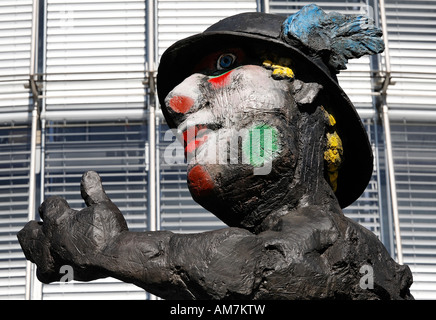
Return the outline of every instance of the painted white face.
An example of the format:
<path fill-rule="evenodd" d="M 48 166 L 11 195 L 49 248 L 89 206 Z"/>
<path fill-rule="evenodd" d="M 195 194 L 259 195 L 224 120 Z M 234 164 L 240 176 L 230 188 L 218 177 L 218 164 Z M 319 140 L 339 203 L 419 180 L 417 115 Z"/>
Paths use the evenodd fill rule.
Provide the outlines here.
<path fill-rule="evenodd" d="M 167 95 L 164 107 L 177 127 L 180 139 L 184 144 L 188 167 L 188 186 L 194 199 L 209 210 L 219 216 L 214 210 L 225 211 L 220 205 L 224 202 L 235 209 L 234 201 L 244 204 L 246 195 L 251 196 L 247 189 L 265 189 L 272 175 L 280 175 L 279 171 L 283 170 L 283 175 L 291 176 L 296 159 L 295 132 L 293 128 L 293 110 L 296 106 L 292 96 L 292 82 L 289 78 L 280 80 L 273 76 L 273 70 L 262 65 L 240 64 L 232 68 L 231 60 L 237 57 L 233 54 L 221 54 L 217 62 L 217 71 L 213 73 L 199 71 L 186 78 Z M 221 70 L 218 67 L 220 62 L 229 67 Z"/>
<path fill-rule="evenodd" d="M 190 164 L 197 162 L 212 164 L 220 163 L 224 164 L 230 156 L 232 165 L 239 162 L 234 157 L 256 156 L 249 154 L 250 142 L 245 140 L 261 135 L 268 140 L 270 136 L 277 144 L 273 146 L 267 146 L 268 150 L 278 150 L 277 132 L 275 128 L 264 123 L 264 118 L 269 114 L 277 114 L 286 103 L 286 97 L 283 93 L 289 91 L 289 84 L 282 81 L 275 81 L 271 79 L 271 72 L 260 66 L 244 65 L 226 72 L 221 75 L 214 77 L 198 74 L 192 75 L 171 91 L 166 100 L 167 107 L 174 112 L 183 113 L 182 117 L 178 116 L 178 130 L 185 142 L 186 155 Z M 228 145 L 232 139 L 239 138 L 243 139 L 242 150 L 238 150 L 237 140 L 228 150 Z M 242 159 L 244 164 L 250 163 L 249 159 Z M 265 149 L 263 138 L 261 148 Z"/>
<path fill-rule="evenodd" d="M 200 73 L 196 73 L 187 78 L 169 93 L 165 101 L 167 110 L 174 116 L 180 137 L 185 146 L 185 153 L 189 164 L 188 179 L 188 184 L 193 195 L 197 197 L 208 195 L 215 187 L 216 179 L 211 176 L 211 172 L 228 172 L 232 165 L 238 174 L 247 175 L 246 170 L 255 175 L 266 175 L 270 173 L 272 168 L 272 161 L 279 155 L 283 148 L 281 141 L 285 125 L 282 120 L 288 117 L 290 105 L 289 99 L 291 87 L 290 80 L 278 81 L 272 78 L 272 71 L 262 66 L 256 65 L 242 65 L 226 71 L 216 76 L 210 76 Z"/>

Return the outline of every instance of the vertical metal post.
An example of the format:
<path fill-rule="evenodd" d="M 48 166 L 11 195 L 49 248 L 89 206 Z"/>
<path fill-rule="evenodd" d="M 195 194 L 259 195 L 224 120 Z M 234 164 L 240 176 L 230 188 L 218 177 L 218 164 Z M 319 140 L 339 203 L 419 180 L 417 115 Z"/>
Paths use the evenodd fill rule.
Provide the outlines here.
<path fill-rule="evenodd" d="M 160 230 L 161 227 L 160 222 L 160 135 L 159 137 L 161 127 L 160 126 L 160 120 L 159 116 L 156 116 L 156 161 L 155 165 L 156 177 L 156 224 L 156 230 Z"/>
<path fill-rule="evenodd" d="M 400 225 L 398 209 L 398 204 L 396 186 L 395 172 L 394 167 L 392 147 L 390 126 L 388 110 L 387 104 L 383 102 L 382 109 L 382 119 L 385 133 L 386 155 L 387 164 L 388 170 L 390 191 L 391 195 L 392 208 L 394 224 L 397 254 L 397 259 L 399 264 L 403 264 L 403 259 L 401 239 L 400 229 Z"/>
<path fill-rule="evenodd" d="M 377 185 L 379 204 L 380 232 L 380 238 L 383 243 L 392 256 L 395 252 L 393 236 L 393 227 L 391 204 L 389 188 L 389 182 L 385 183 L 382 183 L 381 169 L 381 163 L 379 151 L 380 149 L 379 132 L 378 125 L 384 126 L 380 114 L 382 112 L 376 112 L 373 119 L 374 123 L 374 129 L 375 137 L 374 141 L 375 145 L 375 156 L 377 175 Z M 372 99 L 373 106 L 375 111 L 379 111 L 382 104 L 382 97 L 380 93 L 381 87 L 380 71 L 382 71 L 381 66 L 381 59 L 380 55 L 372 55 L 370 58 L 371 82 L 372 92 L 373 92 Z M 378 0 L 368 0 L 366 12 L 374 19 L 376 26 L 380 27 L 380 17 L 378 13 L 374 8 L 379 8 Z M 388 173 L 384 172 L 387 179 Z M 384 135 L 384 130 L 381 131 Z M 383 195 L 389 195 L 386 197 Z"/>
<path fill-rule="evenodd" d="M 157 4 L 156 0 L 147 0 L 146 5 L 147 47 L 148 85 L 149 89 L 148 104 L 148 134 L 149 148 L 148 159 L 149 163 L 148 178 L 148 231 L 157 231 L 156 180 L 156 100 L 156 91 L 155 76 L 156 72 L 155 49 L 155 21 Z M 157 300 L 156 296 L 149 294 L 149 300 Z"/>
<path fill-rule="evenodd" d="M 32 23 L 31 38 L 31 42 L 30 69 L 30 76 L 32 77 L 35 75 L 36 69 L 37 56 L 38 52 L 37 48 L 38 44 L 38 29 L 39 7 L 39 0 L 33 0 L 32 15 Z"/>
<path fill-rule="evenodd" d="M 389 86 L 391 78 L 391 71 L 390 56 L 388 38 L 388 34 L 386 17 L 385 4 L 385 0 L 379 0 L 382 29 L 385 43 L 385 80 L 381 92 L 383 101 L 380 110 L 385 133 L 386 155 L 386 160 L 388 168 L 389 182 L 392 206 L 393 220 L 394 224 L 397 256 L 397 260 L 399 264 L 403 264 L 403 258 L 401 238 L 397 195 L 396 188 L 396 184 L 391 137 L 389 114 L 389 109 L 386 101 L 387 91 L 387 87 Z"/>
<path fill-rule="evenodd" d="M 38 114 L 37 106 L 37 102 L 34 102 L 34 107 L 32 111 L 31 144 L 30 164 L 29 183 L 28 211 L 28 220 L 35 220 L 35 205 L 36 183 L 36 162 L 37 152 L 36 148 L 37 140 L 37 128 L 39 115 Z M 26 260 L 26 277 L 25 300 L 31 300 L 32 285 L 34 280 L 34 274 L 33 267 L 32 263 L 28 260 Z M 34 99 L 38 99 L 35 96 Z"/>
<path fill-rule="evenodd" d="M 262 0 L 263 2 L 263 7 L 264 13 L 269 13 L 270 9 L 269 11 L 270 4 L 269 6 L 269 0 Z"/>
<path fill-rule="evenodd" d="M 149 87 L 148 108 L 148 129 L 149 151 L 148 190 L 148 228 L 151 232 L 156 230 L 156 108 L 155 85 L 154 80 L 155 68 L 154 24 L 155 19 L 154 15 L 155 11 L 155 0 L 148 0 L 146 10 L 147 40 L 147 50 L 148 80 Z"/>
<path fill-rule="evenodd" d="M 33 6 L 31 40 L 30 70 L 30 89 L 32 90 L 33 104 L 31 130 L 30 162 L 29 183 L 28 206 L 28 220 L 34 220 L 36 215 L 35 195 L 36 193 L 36 174 L 37 152 L 37 136 L 38 132 L 37 130 L 39 119 L 38 91 L 35 82 L 36 64 L 38 52 L 37 48 L 38 44 L 38 28 L 39 6 L 39 0 L 33 0 Z M 26 259 L 25 296 L 25 300 L 30 300 L 32 296 L 34 278 L 35 271 L 31 262 Z"/>
<path fill-rule="evenodd" d="M 149 142 L 148 155 L 149 168 L 148 173 L 148 195 L 147 199 L 148 203 L 148 231 L 156 231 L 156 136 L 155 113 L 155 108 L 153 99 L 149 96 L 148 113 L 148 138 Z"/>
<path fill-rule="evenodd" d="M 385 1 L 383 0 L 379 0 L 379 5 L 380 11 L 383 36 L 385 44 L 385 65 L 386 71 L 390 77 L 391 70 L 390 57 L 390 53 L 388 41 L 388 34 L 386 16 L 385 5 Z"/>
<path fill-rule="evenodd" d="M 155 178 L 156 188 L 156 193 L 155 197 L 156 205 L 156 230 L 160 230 L 161 226 L 160 221 L 161 220 L 160 213 L 160 182 L 161 178 L 160 171 L 160 130 L 161 130 L 159 113 L 160 113 L 157 93 L 157 89 L 156 84 L 153 77 L 153 90 L 155 110 L 155 125 L 156 133 L 155 148 L 156 152 L 155 157 L 155 170 L 156 174 Z M 153 15 L 154 13 L 153 26 L 154 30 L 153 31 L 154 49 L 153 47 L 154 54 L 155 66 L 157 66 L 158 48 L 158 1 L 154 0 L 154 8 Z M 154 68 L 153 76 L 155 76 L 157 72 L 156 68 Z"/>

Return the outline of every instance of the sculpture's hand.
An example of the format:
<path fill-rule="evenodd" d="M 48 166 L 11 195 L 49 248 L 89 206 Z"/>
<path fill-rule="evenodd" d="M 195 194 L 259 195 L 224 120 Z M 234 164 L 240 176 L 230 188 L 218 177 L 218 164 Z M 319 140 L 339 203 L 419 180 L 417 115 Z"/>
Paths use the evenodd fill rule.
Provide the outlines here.
<path fill-rule="evenodd" d="M 63 274 L 59 269 L 64 265 L 70 265 L 73 269 L 74 279 L 86 281 L 108 276 L 103 274 L 99 265 L 102 250 L 112 239 L 123 231 L 128 230 L 127 225 L 120 211 L 107 196 L 101 184 L 100 178 L 96 172 L 87 172 L 82 176 L 81 187 L 81 194 L 87 207 L 79 211 L 71 209 L 66 201 L 59 197 L 50 197 L 40 206 L 39 211 L 43 222 L 30 221 L 18 234 L 18 239 L 27 259 L 33 262 L 38 266 L 37 273 L 38 279 L 45 283 L 59 281 Z"/>

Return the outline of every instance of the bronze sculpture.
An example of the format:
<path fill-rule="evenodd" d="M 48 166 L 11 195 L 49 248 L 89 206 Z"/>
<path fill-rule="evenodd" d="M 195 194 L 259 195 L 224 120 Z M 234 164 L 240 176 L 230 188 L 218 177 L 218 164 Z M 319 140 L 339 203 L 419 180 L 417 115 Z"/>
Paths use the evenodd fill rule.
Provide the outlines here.
<path fill-rule="evenodd" d="M 343 215 L 342 209 L 358 198 L 368 184 L 373 166 L 371 146 L 354 107 L 337 83 L 336 74 L 344 68 L 348 59 L 382 52 L 381 33 L 367 17 L 347 16 L 336 13 L 327 14 L 315 5 L 310 5 L 284 20 L 279 16 L 260 13 L 248 13 L 230 17 L 217 23 L 202 33 L 177 42 L 163 54 L 158 72 L 158 93 L 163 112 L 170 127 L 178 129 L 184 143 L 188 162 L 188 185 L 194 200 L 228 224 L 229 228 L 197 234 L 176 234 L 165 231 L 137 233 L 129 231 L 122 214 L 106 195 L 97 172 L 87 172 L 82 176 L 81 193 L 87 207 L 80 211 L 72 210 L 62 198 L 50 197 L 40 207 L 41 222 L 31 221 L 17 235 L 27 259 L 38 265 L 38 278 L 45 283 L 59 281 L 61 265 L 72 265 L 75 280 L 87 281 L 109 276 L 132 283 L 165 299 L 413 299 L 409 290 L 412 280 L 410 269 L 395 262 L 375 235 Z M 362 270 L 371 270 L 371 285 L 362 285 Z M 224 161 L 216 161 L 224 153 Z"/>

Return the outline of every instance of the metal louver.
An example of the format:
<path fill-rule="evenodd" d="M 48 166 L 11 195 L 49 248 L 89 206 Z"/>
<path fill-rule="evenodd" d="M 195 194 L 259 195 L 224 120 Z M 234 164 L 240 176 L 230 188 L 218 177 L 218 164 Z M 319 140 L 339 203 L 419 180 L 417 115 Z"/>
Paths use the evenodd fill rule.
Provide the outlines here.
<path fill-rule="evenodd" d="M 24 299 L 26 262 L 16 237 L 16 233 L 27 220 L 29 176 L 30 129 L 27 124 L 31 103 L 30 89 L 25 88 L 29 81 L 31 31 L 32 25 L 32 1 L 0 1 L 0 299 L 7 298 Z"/>
<path fill-rule="evenodd" d="M 393 123 L 392 134 L 395 162 L 395 171 L 403 251 L 404 263 L 409 265 L 415 278 L 411 289 L 416 299 L 433 299 L 436 293 L 436 123 L 414 122 L 405 121 Z"/>
<path fill-rule="evenodd" d="M 203 31 L 212 24 L 228 16 L 244 12 L 253 11 L 257 10 L 256 1 L 251 0 L 233 1 L 202 1 L 198 0 L 184 1 L 160 0 L 158 3 L 158 57 L 160 58 L 164 51 L 175 42 L 179 40 Z"/>
<path fill-rule="evenodd" d="M 430 118 L 435 119 L 436 79 L 436 44 L 434 40 L 436 35 L 436 3 L 432 1 L 400 1 L 386 0 L 386 16 L 388 27 L 390 55 L 393 85 L 388 87 L 388 102 L 391 114 L 397 119 L 405 118 L 411 120 L 426 121 Z"/>
<path fill-rule="evenodd" d="M 116 119 L 140 119 L 144 117 L 145 90 L 142 82 L 146 76 L 146 37 L 145 1 L 75 1 L 47 0 L 46 79 L 45 95 L 47 118 L 55 120 L 67 120 L 97 117 Z"/>
<path fill-rule="evenodd" d="M 0 127 L 0 299 L 5 297 L 19 299 L 24 298 L 25 286 L 25 278 L 24 280 L 26 265 L 24 255 L 15 235 L 27 221 L 29 180 L 30 128 L 26 126 L 17 126 L 7 127 Z"/>
<path fill-rule="evenodd" d="M 131 231 L 145 231 L 147 227 L 147 180 L 145 147 L 146 135 L 146 126 L 141 122 L 99 123 L 72 123 L 66 124 L 53 122 L 48 125 L 46 131 L 44 193 L 46 197 L 53 195 L 61 196 L 67 200 L 72 208 L 77 209 L 84 208 L 84 203 L 80 196 L 80 180 L 83 173 L 88 170 L 97 171 L 100 175 L 106 191 L 111 200 L 119 207 L 125 218 Z M 147 296 L 143 290 L 133 285 L 124 283 L 115 279 L 109 278 L 86 283 L 75 282 L 64 284 L 57 283 L 43 286 L 43 299 L 110 299 L 115 297 L 119 299 L 143 299 Z"/>
<path fill-rule="evenodd" d="M 28 84 L 31 52 L 30 44 L 31 42 L 32 18 L 32 0 L 25 1 L 2 1 L 0 4 L 0 124 L 13 122 L 18 123 L 27 121 L 30 108 L 31 91 L 24 86 Z"/>
<path fill-rule="evenodd" d="M 77 210 L 84 206 L 79 190 L 80 178 L 85 170 L 99 171 L 109 195 L 125 215 L 131 231 L 142 231 L 147 228 L 148 160 L 148 100 L 147 72 L 152 69 L 147 66 L 147 1 L 139 0 L 36 0 L 40 5 L 39 59 L 36 63 L 40 73 L 37 78 L 41 88 L 41 116 L 45 125 L 41 134 L 44 144 L 40 150 L 44 156 L 37 156 L 42 196 L 61 195 Z M 414 276 L 412 294 L 418 299 L 436 299 L 436 226 L 435 201 L 436 81 L 436 2 L 432 0 L 384 0 L 385 4 L 393 84 L 388 87 L 387 102 L 391 121 L 396 181 L 404 262 L 410 266 Z M 32 0 L 2 0 L 0 4 L 0 299 L 23 299 L 25 295 L 25 259 L 16 238 L 16 233 L 27 221 L 30 169 L 30 112 L 33 106 L 32 93 L 28 87 L 31 59 L 32 27 Z M 357 201 L 345 209 L 344 213 L 381 237 L 392 237 L 392 230 L 385 236 L 388 196 L 386 189 L 382 129 L 377 123 L 372 98 L 379 93 L 372 92 L 370 59 L 365 57 L 351 62 L 339 77 L 340 84 L 356 106 L 369 135 L 376 157 L 373 176 L 366 190 Z M 312 1 L 295 1 L 159 0 L 155 9 L 158 17 L 154 34 L 158 57 L 175 41 L 202 31 L 222 18 L 242 12 L 253 11 L 266 4 L 266 11 L 287 17 Z M 168 146 L 174 143 L 174 136 L 166 135 L 167 125 L 160 120 L 157 147 L 159 158 L 156 188 L 161 229 L 184 233 L 204 231 L 224 227 L 223 223 L 192 200 L 186 185 L 186 165 L 180 155 L 184 154 L 180 146 L 171 162 L 164 158 Z M 110 278 L 91 282 L 43 285 L 42 299 L 143 299 L 149 297 L 142 289 Z M 378 18 L 379 8 L 369 7 L 380 0 L 316 0 L 324 10 L 346 13 L 366 13 Z"/>

